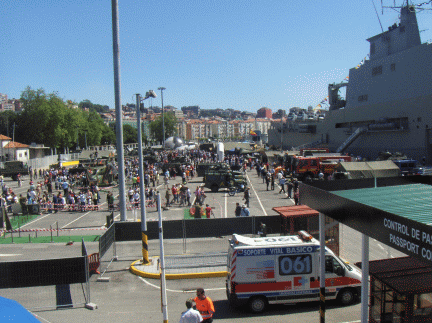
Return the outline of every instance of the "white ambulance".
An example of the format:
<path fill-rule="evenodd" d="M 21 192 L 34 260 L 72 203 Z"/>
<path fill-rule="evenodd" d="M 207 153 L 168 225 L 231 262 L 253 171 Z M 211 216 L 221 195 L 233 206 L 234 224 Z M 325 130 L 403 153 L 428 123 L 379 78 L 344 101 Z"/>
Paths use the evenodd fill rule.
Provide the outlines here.
<path fill-rule="evenodd" d="M 319 300 L 320 242 L 304 231 L 300 231 L 299 235 L 259 238 L 250 238 L 235 234 L 229 241 L 230 243 L 228 254 L 228 274 L 226 285 L 228 299 L 232 304 L 239 305 L 247 302 L 251 311 L 258 313 L 263 311 L 269 303 L 293 303 Z M 360 295 L 361 287 L 361 273 L 359 269 L 345 263 L 326 247 L 326 253 L 325 265 L 326 299 L 337 299 L 344 305 L 352 304 Z"/>

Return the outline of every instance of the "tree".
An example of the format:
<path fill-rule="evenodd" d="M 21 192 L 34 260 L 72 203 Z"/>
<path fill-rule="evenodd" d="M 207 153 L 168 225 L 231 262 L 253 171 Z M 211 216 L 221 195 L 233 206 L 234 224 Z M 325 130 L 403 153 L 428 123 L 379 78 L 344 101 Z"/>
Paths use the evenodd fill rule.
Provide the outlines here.
<path fill-rule="evenodd" d="M 149 124 L 150 132 L 153 138 L 155 138 L 157 141 L 162 142 L 163 138 L 163 128 L 165 129 L 165 139 L 171 136 L 174 136 L 177 132 L 177 127 L 176 129 L 177 122 L 177 118 L 176 118 L 174 113 L 172 112 L 166 112 L 168 113 L 164 113 L 164 127 L 163 127 L 162 116 L 159 117 L 153 121 Z"/>
<path fill-rule="evenodd" d="M 94 104 L 89 100 L 88 99 L 81 101 L 78 105 L 78 107 L 82 110 L 87 109 L 90 111 L 95 111 L 99 113 L 103 113 L 108 111 L 109 109 L 109 107 L 105 105 L 95 104 Z"/>
<path fill-rule="evenodd" d="M 46 94 L 43 89 L 33 90 L 28 86 L 22 93 L 21 98 L 24 110 L 18 117 L 17 121 L 19 132 L 16 133 L 17 141 L 28 144 L 32 142 L 42 143 L 46 146 L 60 149 L 77 147 L 77 140 L 80 147 L 84 147 L 86 136 L 88 145 L 100 145 L 103 136 L 106 144 L 111 144 L 114 137 L 111 129 L 105 125 L 97 112 L 93 108 L 89 112 L 79 109 L 75 109 L 68 106 L 56 93 Z M 92 104 L 87 99 L 85 104 Z"/>
<path fill-rule="evenodd" d="M 124 144 L 133 143 L 137 143 L 138 139 L 137 138 L 137 129 L 131 126 L 132 125 L 125 124 L 127 125 L 123 125 L 123 140 Z"/>
<path fill-rule="evenodd" d="M 115 131 L 110 127 L 106 126 L 102 128 L 101 139 L 100 145 L 105 145 L 116 144 L 116 136 Z"/>
<path fill-rule="evenodd" d="M 14 123 L 16 124 L 18 117 L 18 116 L 15 112 L 11 111 L 5 111 L 0 113 L 0 134 L 13 138 L 13 127 Z M 16 133 L 19 129 L 17 127 L 15 131 Z"/>

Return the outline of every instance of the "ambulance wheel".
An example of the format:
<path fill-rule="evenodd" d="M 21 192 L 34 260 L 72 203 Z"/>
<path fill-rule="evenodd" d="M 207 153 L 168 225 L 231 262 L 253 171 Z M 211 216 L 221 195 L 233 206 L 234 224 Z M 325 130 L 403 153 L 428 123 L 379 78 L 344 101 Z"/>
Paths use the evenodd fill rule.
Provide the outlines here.
<path fill-rule="evenodd" d="M 254 313 L 260 313 L 264 311 L 267 306 L 267 300 L 265 297 L 261 296 L 256 296 L 258 297 L 254 297 L 249 300 L 249 309 Z"/>
<path fill-rule="evenodd" d="M 345 306 L 353 304 L 356 298 L 355 294 L 353 290 L 349 288 L 347 288 L 342 290 L 341 290 L 338 295 L 338 300 L 341 304 Z"/>

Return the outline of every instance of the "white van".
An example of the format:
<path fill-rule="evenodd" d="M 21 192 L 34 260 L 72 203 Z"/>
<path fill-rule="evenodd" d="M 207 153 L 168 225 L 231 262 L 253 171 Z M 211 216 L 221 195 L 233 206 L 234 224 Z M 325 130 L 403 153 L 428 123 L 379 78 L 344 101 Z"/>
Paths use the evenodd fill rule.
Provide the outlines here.
<path fill-rule="evenodd" d="M 227 296 L 230 303 L 236 305 L 247 303 L 251 311 L 257 313 L 262 312 L 269 303 L 293 303 L 319 300 L 319 289 L 320 285 L 319 278 L 320 268 L 319 241 L 314 238 L 306 232 L 300 230 L 299 235 L 259 238 L 250 238 L 235 234 L 229 241 L 228 262 L 228 275 L 226 283 Z M 344 305 L 352 304 L 360 296 L 361 286 L 361 272 L 357 268 L 345 263 L 326 247 L 325 273 L 326 289 L 326 299 L 337 299 Z"/>

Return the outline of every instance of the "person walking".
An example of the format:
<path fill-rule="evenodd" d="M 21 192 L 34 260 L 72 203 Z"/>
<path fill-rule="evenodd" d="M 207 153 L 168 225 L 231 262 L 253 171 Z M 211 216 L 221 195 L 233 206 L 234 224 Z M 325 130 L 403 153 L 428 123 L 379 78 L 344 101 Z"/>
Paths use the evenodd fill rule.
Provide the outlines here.
<path fill-rule="evenodd" d="M 247 187 L 244 193 L 243 201 L 244 199 L 245 201 L 245 203 L 247 207 L 249 207 L 250 193 L 249 189 L 251 188 Z"/>
<path fill-rule="evenodd" d="M 170 205 L 170 189 L 167 189 L 165 195 L 166 203 L 166 207 L 169 207 Z"/>
<path fill-rule="evenodd" d="M 173 199 L 172 203 L 179 202 L 178 199 L 178 193 L 176 185 L 172 185 L 171 192 L 172 190 Z"/>
<path fill-rule="evenodd" d="M 191 205 L 191 192 L 189 188 L 187 188 L 186 193 L 186 200 L 188 204 L 189 208 Z"/>
<path fill-rule="evenodd" d="M 112 192 L 109 192 L 107 196 L 107 200 L 108 208 L 109 211 L 113 211 L 114 209 L 114 197 Z"/>
<path fill-rule="evenodd" d="M 194 205 L 200 204 L 200 195 L 201 191 L 199 186 L 198 185 L 194 193 L 195 195 L 195 200 Z"/>
<path fill-rule="evenodd" d="M 284 187 L 286 179 L 284 178 L 286 177 L 281 177 L 279 180 L 279 184 L 281 187 L 280 192 L 279 190 L 279 194 L 283 191 L 285 193 L 286 193 L 285 191 L 285 187 Z"/>
<path fill-rule="evenodd" d="M 211 299 L 205 295 L 205 292 L 203 288 L 198 288 L 196 294 L 198 295 L 193 300 L 196 304 L 196 308 L 199 312 L 201 315 L 203 319 L 202 323 L 212 323 L 213 321 L 213 315 L 215 311 L 214 305 Z"/>
<path fill-rule="evenodd" d="M 67 196 L 69 191 L 69 183 L 65 180 L 64 180 L 61 185 L 62 188 L 64 192 L 64 196 Z"/>
<path fill-rule="evenodd" d="M 274 190 L 275 188 L 275 177 L 273 173 L 271 176 L 271 184 L 270 182 L 271 186 L 271 190 Z"/>
<path fill-rule="evenodd" d="M 245 204 L 243 204 L 241 208 L 241 211 L 240 216 L 242 217 L 246 217 L 250 216 L 250 212 L 248 208 L 247 208 Z"/>
<path fill-rule="evenodd" d="M 294 199 L 295 205 L 299 205 L 299 190 L 297 190 L 299 189 L 295 190 L 294 195 Z"/>
<path fill-rule="evenodd" d="M 292 198 L 292 194 L 293 186 L 294 186 L 291 180 L 289 180 L 287 184 L 288 197 L 286 197 L 290 199 Z"/>
<path fill-rule="evenodd" d="M 299 186 L 299 182 L 298 182 L 297 178 L 295 178 L 293 183 L 293 187 L 294 191 L 298 190 Z"/>
<path fill-rule="evenodd" d="M 241 211 L 242 209 L 239 203 L 237 201 L 235 211 L 235 216 L 238 217 L 241 215 Z"/>
<path fill-rule="evenodd" d="M 203 317 L 201 316 L 200 312 L 192 308 L 193 304 L 192 301 L 188 299 L 186 303 L 187 310 L 181 314 L 181 317 L 179 323 L 199 323 L 203 321 Z"/>
<path fill-rule="evenodd" d="M 265 179 L 266 185 L 266 189 L 268 192 L 269 188 L 271 174 L 269 173 L 268 172 Z"/>
<path fill-rule="evenodd" d="M 212 213 L 214 217 L 214 214 L 211 207 L 210 208 L 209 204 L 206 204 L 205 213 L 206 213 L 206 217 L 210 220 Z"/>

